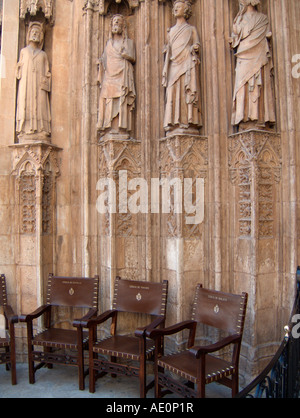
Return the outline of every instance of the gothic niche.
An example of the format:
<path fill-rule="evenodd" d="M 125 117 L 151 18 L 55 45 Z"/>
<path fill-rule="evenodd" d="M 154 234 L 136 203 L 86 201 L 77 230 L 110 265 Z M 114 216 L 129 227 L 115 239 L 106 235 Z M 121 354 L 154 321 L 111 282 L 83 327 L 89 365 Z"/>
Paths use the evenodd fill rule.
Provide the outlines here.
<path fill-rule="evenodd" d="M 99 60 L 99 71 L 98 76 L 100 91 L 97 128 L 101 137 L 105 135 L 105 139 L 129 139 L 132 130 L 133 118 L 133 112 L 135 108 L 136 91 L 135 90 L 133 66 L 135 62 L 135 46 L 133 41 L 128 38 L 126 18 L 122 15 L 118 14 L 111 17 L 110 24 L 110 34 L 102 56 Z"/>
<path fill-rule="evenodd" d="M 53 24 L 54 22 L 54 1 L 52 0 L 21 0 L 20 3 L 20 17 L 21 19 L 25 19 L 28 14 L 31 16 L 37 16 L 38 12 L 42 12 L 45 17 L 49 22 Z"/>
<path fill-rule="evenodd" d="M 231 47 L 234 51 L 236 59 L 235 82 L 233 97 L 232 120 L 232 125 L 237 127 L 239 130 L 254 129 L 264 129 L 273 128 L 276 121 L 273 79 L 273 66 L 270 43 L 272 35 L 270 29 L 268 17 L 260 12 L 258 8 L 261 4 L 261 0 L 239 0 L 240 9 L 234 20 L 233 27 L 232 36 L 230 40 Z"/>
<path fill-rule="evenodd" d="M 112 0 L 108 1 L 102 0 L 97 0 L 96 3 L 99 9 L 99 14 L 102 15 L 108 15 L 119 14 L 128 15 L 133 13 L 133 10 L 139 6 L 139 0 L 128 0 L 128 2 L 125 0 Z"/>

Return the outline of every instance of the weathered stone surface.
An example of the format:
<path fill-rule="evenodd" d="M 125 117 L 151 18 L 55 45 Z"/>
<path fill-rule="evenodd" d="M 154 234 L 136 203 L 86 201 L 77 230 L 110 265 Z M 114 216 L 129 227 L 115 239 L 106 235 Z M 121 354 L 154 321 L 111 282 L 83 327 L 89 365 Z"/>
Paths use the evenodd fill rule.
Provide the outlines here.
<path fill-rule="evenodd" d="M 6 64 L 5 78 L 0 78 L 0 270 L 7 275 L 8 295 L 17 313 L 28 313 L 43 302 L 48 273 L 63 275 L 100 275 L 100 310 L 110 309 L 115 276 L 152 281 L 169 280 L 168 325 L 189 318 L 196 283 L 230 292 L 249 292 L 249 299 L 241 361 L 241 374 L 255 375 L 276 350 L 284 334 L 283 327 L 287 321 L 293 302 L 295 273 L 299 256 L 300 178 L 298 174 L 300 153 L 298 137 L 300 129 L 299 105 L 300 81 L 293 74 L 293 57 L 300 52 L 299 29 L 300 12 L 298 1 L 260 1 L 259 11 L 268 18 L 272 35 L 269 41 L 274 68 L 275 122 L 272 127 L 241 129 L 232 124 L 232 103 L 235 81 L 236 59 L 229 43 L 235 19 L 239 12 L 239 2 L 235 0 L 195 0 L 191 5 L 192 14 L 187 23 L 197 31 L 199 42 L 199 106 L 202 118 L 196 132 L 182 129 L 166 134 L 164 124 L 166 91 L 162 78 L 165 61 L 163 50 L 168 38 L 168 30 L 176 25 L 172 1 L 120 1 L 94 0 L 37 2 L 41 8 L 30 10 L 28 1 L 3 0 L 1 54 Z M 97 127 L 99 108 L 98 62 L 109 38 L 111 17 L 116 14 L 123 15 L 127 25 L 128 39 L 134 40 L 136 56 L 133 75 L 136 94 L 129 135 L 100 135 Z M 21 49 L 25 47 L 30 20 L 44 23 L 45 33 L 43 51 L 47 54 L 52 81 L 50 98 L 51 118 L 51 144 L 43 140 L 19 144 L 16 131 L 17 89 L 15 74 Z M 196 178 L 204 182 L 203 207 L 199 206 L 200 224 L 187 224 L 185 212 L 177 213 L 172 189 L 169 213 L 162 213 L 162 206 L 152 207 L 151 180 L 178 179 L 181 186 L 186 178 L 192 178 L 191 203 L 196 203 Z M 137 198 L 140 185 L 127 192 L 128 201 L 140 208 L 139 213 L 98 213 L 97 204 L 102 192 L 98 187 L 98 179 L 111 179 L 118 190 L 122 173 L 126 172 L 128 182 L 138 179 L 148 186 L 148 206 L 143 207 Z M 26 349 L 24 328 L 18 323 L 17 330 L 19 359 Z M 170 348 L 183 345 L 187 339 L 183 336 L 168 340 Z M 132 318 L 127 318 L 119 324 L 126 330 L 132 324 Z M 206 332 L 199 340 L 208 342 L 214 336 Z M 116 207 L 120 209 L 120 195 L 116 193 Z M 63 312 L 58 320 L 64 321 Z"/>

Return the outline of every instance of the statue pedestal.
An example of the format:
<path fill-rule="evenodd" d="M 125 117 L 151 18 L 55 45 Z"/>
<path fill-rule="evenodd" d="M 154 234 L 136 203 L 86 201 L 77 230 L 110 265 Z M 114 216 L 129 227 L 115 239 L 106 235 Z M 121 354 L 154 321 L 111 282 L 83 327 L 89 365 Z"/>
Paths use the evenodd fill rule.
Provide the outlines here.
<path fill-rule="evenodd" d="M 36 142 L 37 143 L 45 143 L 50 144 L 51 142 L 51 136 L 48 134 L 44 132 L 40 132 L 42 133 L 24 134 L 20 134 L 18 135 L 18 139 L 20 144 L 31 144 Z"/>
<path fill-rule="evenodd" d="M 134 141 L 135 140 L 131 138 L 129 133 L 123 132 L 125 133 L 113 132 L 109 132 L 105 133 L 100 131 L 98 133 L 99 137 L 98 142 L 101 143 L 107 141 L 117 141 L 130 140 Z"/>

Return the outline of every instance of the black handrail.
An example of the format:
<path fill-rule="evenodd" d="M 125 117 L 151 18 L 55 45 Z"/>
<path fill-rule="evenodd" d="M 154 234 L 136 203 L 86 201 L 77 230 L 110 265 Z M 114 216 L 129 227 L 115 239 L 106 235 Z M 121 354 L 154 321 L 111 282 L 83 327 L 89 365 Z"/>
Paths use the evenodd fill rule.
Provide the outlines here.
<path fill-rule="evenodd" d="M 263 397 L 270 398 L 298 398 L 300 394 L 300 336 L 295 338 L 290 332 L 294 325 L 293 320 L 293 316 L 300 313 L 300 266 L 297 270 L 296 280 L 297 286 L 296 297 L 289 323 L 285 328 L 286 334 L 281 344 L 273 358 L 261 373 L 245 388 L 236 395 L 236 398 L 259 398 Z M 254 389 L 255 393 L 253 394 Z"/>

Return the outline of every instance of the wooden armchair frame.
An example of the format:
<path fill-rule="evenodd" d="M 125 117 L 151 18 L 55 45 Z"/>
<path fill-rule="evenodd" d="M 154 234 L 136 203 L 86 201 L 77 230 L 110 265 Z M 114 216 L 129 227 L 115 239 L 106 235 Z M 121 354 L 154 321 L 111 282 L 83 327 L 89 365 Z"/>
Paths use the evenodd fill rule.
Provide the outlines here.
<path fill-rule="evenodd" d="M 5 350 L 0 353 L 0 364 L 6 364 L 6 369 L 11 371 L 11 380 L 13 386 L 17 383 L 16 372 L 16 364 L 15 341 L 15 331 L 14 326 L 18 321 L 18 316 L 14 314 L 12 307 L 7 303 L 6 278 L 4 274 L 0 274 L 0 304 L 3 308 L 3 312 L 5 320 L 5 335 L 0 335 L 0 348 Z"/>
<path fill-rule="evenodd" d="M 113 306 L 112 310 L 107 311 L 95 318 L 87 322 L 90 343 L 89 350 L 89 360 L 90 378 L 89 389 L 91 393 L 95 393 L 95 387 L 96 379 L 108 373 L 112 373 L 112 376 L 119 374 L 124 374 L 131 377 L 138 377 L 140 384 L 140 397 L 146 397 L 147 392 L 153 384 L 146 385 L 146 361 L 154 359 L 154 342 L 146 338 L 146 330 L 165 325 L 166 304 L 167 300 L 168 282 L 158 283 L 151 283 L 143 281 L 124 280 L 117 276 L 115 283 Z M 133 336 L 123 335 L 117 335 L 117 321 L 119 312 L 124 312 L 142 314 L 149 314 L 155 317 L 153 321 L 145 327 L 136 329 Z M 112 318 L 111 327 L 111 336 L 102 340 L 97 341 L 97 326 Z M 117 363 L 118 358 L 128 359 L 138 362 L 138 367 L 125 364 Z M 102 356 L 108 356 L 107 360 Z"/>
<path fill-rule="evenodd" d="M 28 359 L 29 371 L 29 381 L 31 384 L 35 383 L 35 372 L 42 367 L 46 365 L 51 369 L 53 364 L 61 364 L 78 366 L 79 389 L 83 391 L 85 387 L 84 380 L 89 371 L 84 371 L 84 350 L 88 348 L 88 331 L 83 330 L 85 322 L 97 315 L 98 303 L 99 275 L 93 278 L 75 277 L 60 277 L 50 274 L 48 280 L 47 303 L 30 314 L 20 316 L 20 322 L 26 322 L 27 326 Z M 79 319 L 72 320 L 75 330 L 69 329 L 55 328 L 52 323 L 51 317 L 52 307 L 61 307 L 84 308 L 89 309 L 86 315 Z M 45 329 L 33 336 L 33 321 L 44 314 L 44 321 Z M 76 354 L 58 353 L 54 350 L 74 350 Z M 35 346 L 42 346 L 45 351 L 39 351 L 34 349 Z M 37 366 L 34 362 L 38 362 Z"/>
<path fill-rule="evenodd" d="M 233 398 L 239 389 L 239 360 L 248 294 L 236 295 L 205 289 L 199 284 L 196 289 L 191 321 L 185 321 L 164 329 L 147 330 L 145 335 L 155 340 L 155 396 L 159 398 L 163 395 L 162 391 L 163 387 L 172 392 L 184 397 L 205 397 L 205 385 L 216 381 L 231 388 Z M 199 322 L 227 332 L 228 336 L 213 344 L 205 346 L 195 346 L 196 327 Z M 164 337 L 183 331 L 185 329 L 189 330 L 189 336 L 186 350 L 181 352 L 169 355 L 164 355 L 163 348 L 163 341 Z M 211 354 L 224 348 L 233 344 L 232 357 L 230 363 Z M 165 370 L 174 373 L 188 381 L 188 384 L 179 382 L 166 374 Z M 193 389 L 196 384 L 198 389 Z"/>

